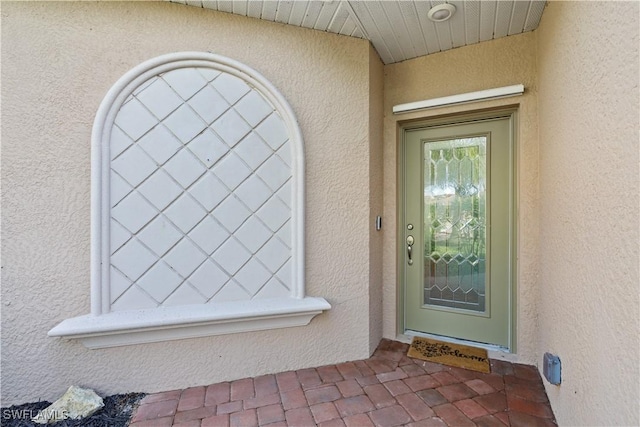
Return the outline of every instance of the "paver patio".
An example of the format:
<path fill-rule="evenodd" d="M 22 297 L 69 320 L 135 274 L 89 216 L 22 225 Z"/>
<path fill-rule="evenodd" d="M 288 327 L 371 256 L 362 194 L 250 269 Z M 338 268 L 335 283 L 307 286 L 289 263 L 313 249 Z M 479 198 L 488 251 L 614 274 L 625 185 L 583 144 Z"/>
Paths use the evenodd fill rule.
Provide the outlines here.
<path fill-rule="evenodd" d="M 235 381 L 152 394 L 145 397 L 132 417 L 130 427 L 139 427 L 280 426 L 309 426 L 386 427 L 402 425 L 413 426 L 484 426 L 488 427 L 555 426 L 555 420 L 536 367 L 491 359 L 491 375 L 432 363 L 406 357 L 408 345 L 396 341 L 382 340 L 374 355 L 369 359 L 244 379 Z"/>

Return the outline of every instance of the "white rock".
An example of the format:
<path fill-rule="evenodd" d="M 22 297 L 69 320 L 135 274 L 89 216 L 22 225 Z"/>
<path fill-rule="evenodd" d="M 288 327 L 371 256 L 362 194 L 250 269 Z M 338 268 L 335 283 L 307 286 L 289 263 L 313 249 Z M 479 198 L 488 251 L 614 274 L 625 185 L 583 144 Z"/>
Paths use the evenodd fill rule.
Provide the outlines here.
<path fill-rule="evenodd" d="M 102 398 L 96 394 L 93 390 L 80 388 L 72 385 L 63 396 L 46 408 L 39 412 L 37 416 L 31 419 L 34 423 L 47 424 L 70 418 L 73 419 L 80 419 L 90 416 L 103 407 L 104 405 Z"/>

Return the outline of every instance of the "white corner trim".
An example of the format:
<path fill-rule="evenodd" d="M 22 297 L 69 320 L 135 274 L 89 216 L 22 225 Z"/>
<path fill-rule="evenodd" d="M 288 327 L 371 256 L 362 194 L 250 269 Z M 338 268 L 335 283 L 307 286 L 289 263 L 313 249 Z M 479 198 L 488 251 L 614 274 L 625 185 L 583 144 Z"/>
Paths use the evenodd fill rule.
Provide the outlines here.
<path fill-rule="evenodd" d="M 457 104 L 495 99 L 521 95 L 524 93 L 524 84 L 520 84 L 510 86 L 490 89 L 443 97 L 397 105 L 393 107 L 393 114 L 405 113 L 424 109 Z"/>
<path fill-rule="evenodd" d="M 299 326 L 307 325 L 315 315 L 332 308 L 327 301 L 321 298 L 306 297 L 302 299 L 284 298 L 232 302 L 220 304 L 210 304 L 114 312 L 97 316 L 87 315 L 66 319 L 48 332 L 49 336 L 81 340 L 86 347 L 93 349 L 172 340 Z"/>

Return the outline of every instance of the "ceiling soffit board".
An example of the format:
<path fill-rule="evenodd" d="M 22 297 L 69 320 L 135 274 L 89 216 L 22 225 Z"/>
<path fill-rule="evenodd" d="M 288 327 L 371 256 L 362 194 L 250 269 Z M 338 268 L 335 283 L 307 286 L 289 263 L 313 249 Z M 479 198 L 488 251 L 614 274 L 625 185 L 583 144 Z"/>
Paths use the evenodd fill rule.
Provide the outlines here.
<path fill-rule="evenodd" d="M 348 2 L 344 1 L 320 1 L 316 0 L 308 1 L 303 0 L 285 1 L 269 0 L 265 1 L 245 0 L 222 1 L 208 0 L 167 0 L 173 3 L 178 3 L 196 7 L 234 14 L 275 22 L 312 29 L 360 38 L 366 38 L 359 23 Z"/>
<path fill-rule="evenodd" d="M 385 65 L 480 42 L 534 30 L 538 27 L 546 2 L 539 0 L 491 1 L 480 0 L 420 1 L 356 1 L 336 0 L 332 1 L 306 0 L 287 1 L 275 0 L 240 0 L 226 1 L 204 0 L 167 0 L 177 3 L 322 31 L 370 40 Z M 427 19 L 427 13 L 431 7 L 444 3 L 454 4 L 456 12 L 448 21 L 436 23 Z"/>

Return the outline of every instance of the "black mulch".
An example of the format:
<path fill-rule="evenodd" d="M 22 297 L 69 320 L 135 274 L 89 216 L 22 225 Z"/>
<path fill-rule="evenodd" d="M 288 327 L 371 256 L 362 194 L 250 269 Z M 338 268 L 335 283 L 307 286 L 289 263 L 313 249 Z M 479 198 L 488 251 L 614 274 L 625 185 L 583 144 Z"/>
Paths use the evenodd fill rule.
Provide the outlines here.
<path fill-rule="evenodd" d="M 142 393 L 129 393 L 103 397 L 104 407 L 90 417 L 79 420 L 64 420 L 46 426 L 59 427 L 126 427 L 128 424 L 134 410 L 145 395 Z M 51 402 L 41 401 L 43 402 L 30 403 L 0 408 L 0 425 L 3 427 L 25 427 L 44 426 L 41 424 L 37 424 L 31 421 L 31 418 L 36 416 L 38 412 L 49 406 Z"/>

